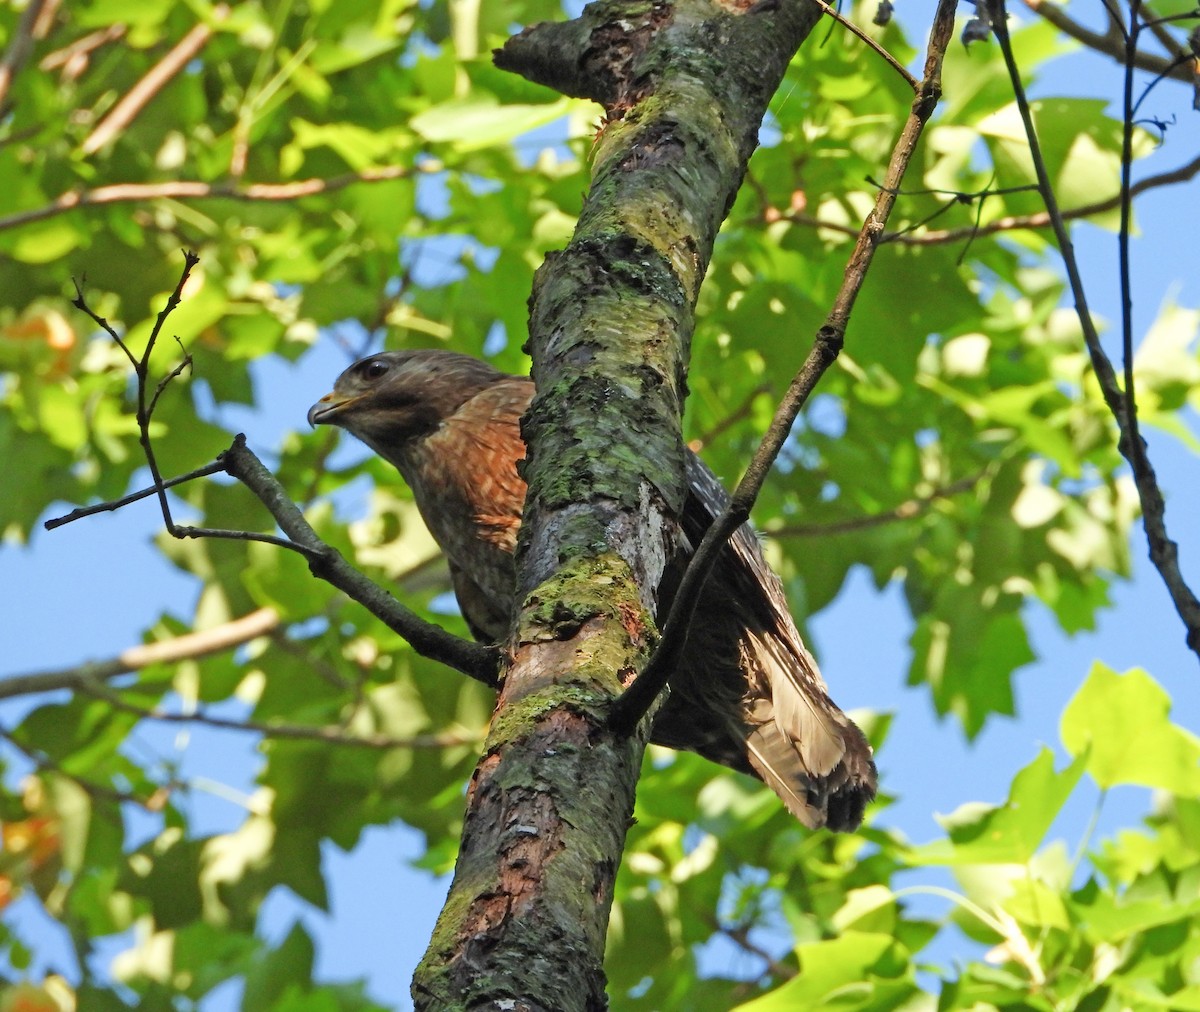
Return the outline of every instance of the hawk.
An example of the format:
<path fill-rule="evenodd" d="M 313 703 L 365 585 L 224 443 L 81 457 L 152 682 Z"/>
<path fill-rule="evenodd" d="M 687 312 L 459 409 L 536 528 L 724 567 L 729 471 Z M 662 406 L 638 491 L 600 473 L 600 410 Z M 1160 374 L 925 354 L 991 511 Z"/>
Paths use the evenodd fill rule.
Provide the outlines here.
<path fill-rule="evenodd" d="M 656 743 L 692 752 L 765 781 L 805 826 L 855 830 L 877 786 L 872 751 L 861 731 L 835 704 L 790 615 L 779 578 L 769 569 L 752 528 L 743 524 L 722 551 L 703 589 L 669 697 L 656 718 L 650 739 Z M 532 380 L 506 374 L 473 357 L 440 350 L 407 350 L 376 354 L 351 365 L 307 414 L 310 424 L 333 424 L 353 434 L 396 468 L 411 489 L 421 516 L 448 559 L 453 587 L 465 620 L 477 639 L 495 643 L 508 636 L 516 582 L 513 556 L 527 488 L 516 467 L 526 454 L 518 423 L 535 393 Z M 685 471 L 690 488 L 681 520 L 684 554 L 689 556 L 729 497 L 718 480 L 690 450 Z"/>

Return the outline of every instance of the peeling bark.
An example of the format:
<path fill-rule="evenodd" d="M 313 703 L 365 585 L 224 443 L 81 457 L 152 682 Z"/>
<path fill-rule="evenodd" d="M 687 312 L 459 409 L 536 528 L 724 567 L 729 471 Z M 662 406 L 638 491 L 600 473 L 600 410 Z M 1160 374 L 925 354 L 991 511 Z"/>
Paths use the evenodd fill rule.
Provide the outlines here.
<path fill-rule="evenodd" d="M 594 179 L 571 244 L 539 269 L 530 305 L 530 346 L 538 392 L 522 427 L 529 449 L 524 475 L 529 485 L 519 556 L 520 617 L 487 748 L 471 782 L 462 843 L 451 892 L 412 988 L 417 1009 L 599 1010 L 607 1007 L 602 964 L 606 926 L 649 722 L 630 738 L 614 734 L 604 721 L 611 701 L 646 658 L 653 644 L 657 589 L 674 550 L 685 485 L 680 424 L 695 301 L 719 228 L 742 180 L 764 111 L 791 57 L 820 14 L 815 6 L 795 0 L 757 4 L 602 0 L 573 22 L 529 27 L 496 52 L 496 64 L 570 95 L 591 97 L 605 105 L 607 124 L 597 143 Z"/>

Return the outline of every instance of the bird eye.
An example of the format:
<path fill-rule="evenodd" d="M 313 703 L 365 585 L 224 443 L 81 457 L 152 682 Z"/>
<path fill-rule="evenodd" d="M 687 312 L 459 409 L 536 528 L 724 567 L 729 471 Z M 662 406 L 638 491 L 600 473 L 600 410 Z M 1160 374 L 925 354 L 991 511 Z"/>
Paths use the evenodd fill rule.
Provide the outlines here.
<path fill-rule="evenodd" d="M 365 364 L 362 370 L 363 377 L 369 380 L 377 380 L 389 371 L 389 366 L 386 361 L 379 359 L 374 359 Z"/>

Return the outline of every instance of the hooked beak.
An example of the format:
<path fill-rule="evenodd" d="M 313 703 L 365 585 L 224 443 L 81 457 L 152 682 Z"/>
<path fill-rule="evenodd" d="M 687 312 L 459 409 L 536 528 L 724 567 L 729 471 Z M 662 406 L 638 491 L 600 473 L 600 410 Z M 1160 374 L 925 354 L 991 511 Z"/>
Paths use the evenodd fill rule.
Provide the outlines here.
<path fill-rule="evenodd" d="M 314 427 L 319 424 L 336 424 L 336 416 L 347 406 L 353 403 L 358 398 L 342 396 L 333 391 L 324 396 L 310 408 L 307 414 L 307 422 Z"/>

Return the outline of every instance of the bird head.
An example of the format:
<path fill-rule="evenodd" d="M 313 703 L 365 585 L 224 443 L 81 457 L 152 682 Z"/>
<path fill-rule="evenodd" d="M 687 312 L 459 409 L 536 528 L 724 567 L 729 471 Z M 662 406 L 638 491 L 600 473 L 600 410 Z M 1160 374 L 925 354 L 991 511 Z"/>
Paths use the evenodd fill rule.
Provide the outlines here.
<path fill-rule="evenodd" d="M 346 429 L 388 460 L 412 441 L 430 434 L 482 389 L 506 377 L 503 373 L 470 356 L 437 350 L 406 350 L 380 353 L 358 361 L 343 372 L 335 382 L 334 389 L 310 408 L 307 417 L 310 425 L 331 424 Z"/>

